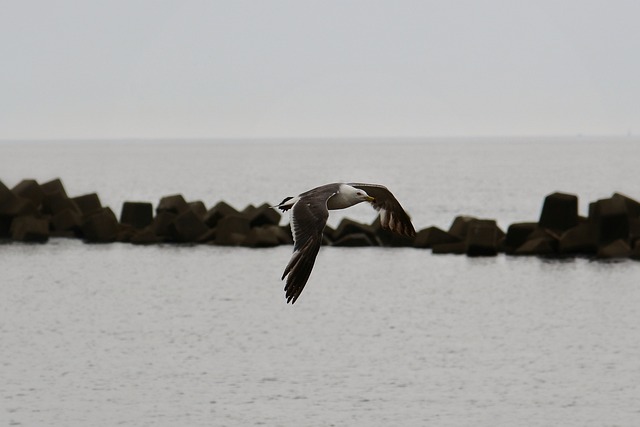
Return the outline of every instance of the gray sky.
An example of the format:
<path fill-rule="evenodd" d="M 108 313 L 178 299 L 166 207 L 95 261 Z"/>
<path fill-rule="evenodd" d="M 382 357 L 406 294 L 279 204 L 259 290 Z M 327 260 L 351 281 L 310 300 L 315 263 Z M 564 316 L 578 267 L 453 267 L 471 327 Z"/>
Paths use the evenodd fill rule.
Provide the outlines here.
<path fill-rule="evenodd" d="M 569 135 L 640 134 L 640 1 L 538 0 L 435 1 L 369 0 L 140 1 L 0 0 L 0 138 L 252 137 Z"/>

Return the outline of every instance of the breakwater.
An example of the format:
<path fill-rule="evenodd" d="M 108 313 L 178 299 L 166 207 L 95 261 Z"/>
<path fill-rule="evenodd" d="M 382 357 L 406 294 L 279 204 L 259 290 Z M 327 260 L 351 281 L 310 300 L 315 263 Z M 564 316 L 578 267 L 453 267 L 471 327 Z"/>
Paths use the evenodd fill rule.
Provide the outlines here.
<path fill-rule="evenodd" d="M 69 197 L 60 178 L 42 183 L 26 178 L 10 189 L 0 181 L 0 240 L 44 243 L 53 237 L 77 238 L 89 243 L 125 242 L 135 244 L 188 243 L 261 248 L 293 244 L 289 225 L 280 226 L 281 214 L 266 203 L 256 206 L 250 205 L 240 210 L 222 201 L 209 208 L 201 201 L 187 201 L 180 193 L 161 197 L 154 210 L 152 202 L 124 201 L 118 217 L 111 208 L 102 205 L 97 192 Z M 538 220 L 511 224 L 505 233 L 494 220 L 462 215 L 454 218 L 448 231 L 433 226 L 420 230 L 414 238 L 399 236 L 381 228 L 378 220 L 368 225 L 344 218 L 335 229 L 327 226 L 324 235 L 324 244 L 343 247 L 380 246 L 430 249 L 435 254 L 465 254 L 469 256 L 494 256 L 500 253 L 519 256 L 534 255 L 551 257 L 584 256 L 606 259 L 617 258 L 640 259 L 640 202 L 616 192 L 611 197 L 591 202 L 587 217 L 578 215 L 578 196 L 557 192 L 548 195 L 543 202 Z"/>

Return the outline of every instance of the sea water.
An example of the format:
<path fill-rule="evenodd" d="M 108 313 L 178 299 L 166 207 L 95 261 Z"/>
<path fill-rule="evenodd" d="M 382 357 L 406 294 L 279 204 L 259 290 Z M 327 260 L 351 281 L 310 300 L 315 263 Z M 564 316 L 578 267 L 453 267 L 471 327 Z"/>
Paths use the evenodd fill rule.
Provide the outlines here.
<path fill-rule="evenodd" d="M 253 249 L 179 245 L 136 246 L 124 244 L 90 245 L 75 240 L 53 239 L 44 245 L 0 244 L 0 424 L 31 426 L 246 426 L 386 425 L 489 426 L 634 426 L 640 424 L 640 263 L 632 261 L 600 262 L 583 259 L 550 260 L 533 257 L 468 258 L 408 248 L 322 248 L 308 284 L 296 305 L 286 305 L 280 277 L 292 248 Z M 10 187 L 23 178 L 49 179 L 61 177 L 71 197 L 93 191 L 118 214 L 123 200 L 157 200 L 164 195 L 182 193 L 189 200 L 201 199 L 209 206 L 222 199 L 241 209 L 248 204 L 272 203 L 323 183 L 341 180 L 383 183 L 393 190 L 420 229 L 433 224 L 446 228 L 456 214 L 495 218 L 504 229 L 511 222 L 537 219 L 544 195 L 557 190 L 577 193 L 583 215 L 589 202 L 618 191 L 639 199 L 635 165 L 640 149 L 637 140 L 483 140 L 321 141 L 124 141 L 0 143 L 0 179 Z M 370 222 L 376 214 L 364 205 L 343 212 L 347 217 Z"/>

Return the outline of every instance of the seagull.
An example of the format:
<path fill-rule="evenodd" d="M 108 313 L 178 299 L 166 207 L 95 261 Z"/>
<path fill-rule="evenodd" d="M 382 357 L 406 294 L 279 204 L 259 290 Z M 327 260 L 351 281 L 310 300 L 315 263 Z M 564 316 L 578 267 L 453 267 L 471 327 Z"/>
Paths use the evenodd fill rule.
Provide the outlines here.
<path fill-rule="evenodd" d="M 284 290 L 286 294 L 287 303 L 295 303 L 307 283 L 321 245 L 323 233 L 329 214 L 329 210 L 343 209 L 364 202 L 370 202 L 373 208 L 380 212 L 380 222 L 382 227 L 402 235 L 413 237 L 416 233 L 409 217 L 393 194 L 384 186 L 376 184 L 354 183 L 333 183 L 320 186 L 302 193 L 295 197 L 287 197 L 279 204 L 273 207 L 280 209 L 285 212 L 291 209 L 291 226 L 294 242 L 294 252 L 283 273 L 282 280 L 287 278 Z"/>

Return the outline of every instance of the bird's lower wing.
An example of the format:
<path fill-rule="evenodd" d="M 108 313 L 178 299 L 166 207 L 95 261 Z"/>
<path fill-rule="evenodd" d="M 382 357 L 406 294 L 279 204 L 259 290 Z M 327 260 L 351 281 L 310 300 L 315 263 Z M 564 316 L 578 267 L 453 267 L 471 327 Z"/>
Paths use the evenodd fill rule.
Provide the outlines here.
<path fill-rule="evenodd" d="M 287 302 L 295 303 L 305 286 L 308 280 L 312 270 L 321 245 L 320 244 L 321 238 L 317 239 L 310 239 L 299 249 L 295 251 L 284 272 L 282 279 L 287 278 L 284 289 Z"/>
<path fill-rule="evenodd" d="M 325 199 L 320 202 L 302 197 L 293 207 L 291 214 L 291 223 L 294 242 L 294 252 L 284 271 L 282 279 L 287 278 L 285 288 L 287 302 L 295 302 L 306 285 L 312 270 L 321 245 L 322 235 L 328 216 L 328 212 Z"/>

